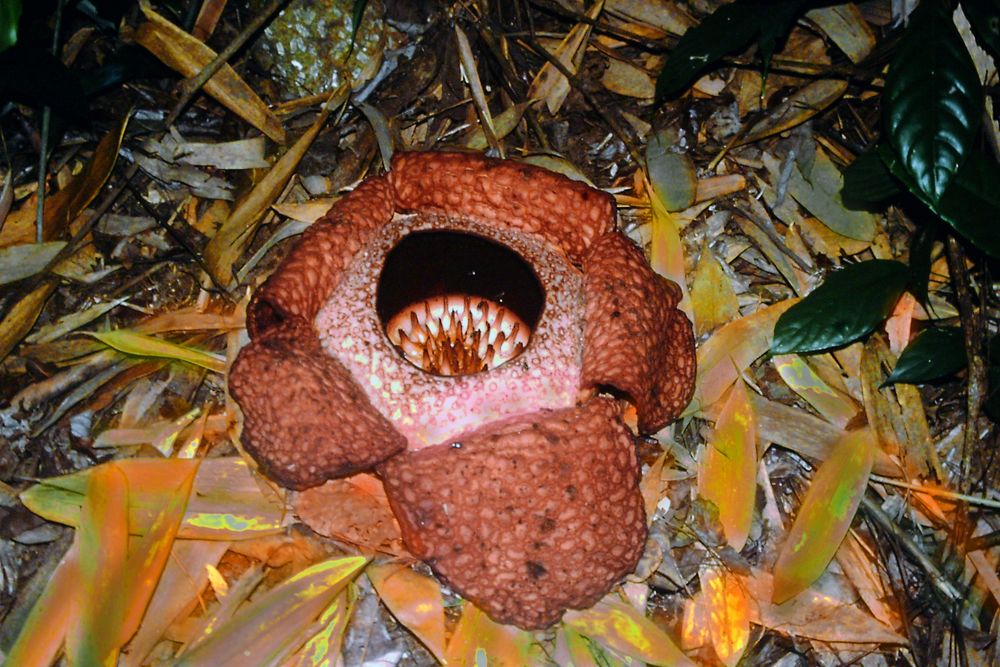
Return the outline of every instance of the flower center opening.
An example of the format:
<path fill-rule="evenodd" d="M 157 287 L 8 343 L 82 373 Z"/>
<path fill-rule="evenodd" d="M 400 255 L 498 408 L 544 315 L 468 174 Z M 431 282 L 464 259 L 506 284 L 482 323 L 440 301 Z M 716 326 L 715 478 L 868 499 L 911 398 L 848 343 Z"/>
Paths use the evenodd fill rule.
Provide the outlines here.
<path fill-rule="evenodd" d="M 528 345 L 544 306 L 544 290 L 530 265 L 516 252 L 498 243 L 476 235 L 450 231 L 419 231 L 406 236 L 389 252 L 379 278 L 376 300 L 377 311 L 387 337 L 406 360 L 429 373 L 447 376 L 472 374 L 495 368 L 520 355 Z"/>

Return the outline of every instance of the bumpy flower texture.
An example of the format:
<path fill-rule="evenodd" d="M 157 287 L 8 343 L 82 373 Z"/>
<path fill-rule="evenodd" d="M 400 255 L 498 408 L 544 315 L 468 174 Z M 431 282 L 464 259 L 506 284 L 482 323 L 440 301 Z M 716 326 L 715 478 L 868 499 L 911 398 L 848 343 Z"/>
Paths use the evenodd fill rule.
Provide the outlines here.
<path fill-rule="evenodd" d="M 230 389 L 244 413 L 243 443 L 265 474 L 290 489 L 304 489 L 363 470 L 380 475 L 409 552 L 428 563 L 442 580 L 498 621 L 532 629 L 551 626 L 567 608 L 588 608 L 634 568 L 645 544 L 646 527 L 633 434 L 621 420 L 625 400 L 635 406 L 640 433 L 653 433 L 674 419 L 690 400 L 696 372 L 691 324 L 677 308 L 680 288 L 652 272 L 640 250 L 616 229 L 614 200 L 607 194 L 544 169 L 465 153 L 413 153 L 398 154 L 389 174 L 366 180 L 306 231 L 277 270 L 255 294 L 246 313 L 251 343 L 242 350 L 229 376 Z"/>

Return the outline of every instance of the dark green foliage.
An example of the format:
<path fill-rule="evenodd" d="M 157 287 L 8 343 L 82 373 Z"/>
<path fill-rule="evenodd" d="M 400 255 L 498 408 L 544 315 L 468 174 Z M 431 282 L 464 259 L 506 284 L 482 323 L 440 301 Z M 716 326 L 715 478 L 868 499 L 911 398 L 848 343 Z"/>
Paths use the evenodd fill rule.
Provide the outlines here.
<path fill-rule="evenodd" d="M 22 9 L 21 0 L 0 0 L 0 52 L 7 50 L 17 42 L 18 36 L 18 28 Z"/>
<path fill-rule="evenodd" d="M 913 384 L 928 382 L 952 374 L 967 365 L 967 360 L 962 329 L 957 327 L 935 327 L 923 331 L 911 341 L 901 354 L 892 372 L 881 386 L 888 386 L 899 382 Z"/>
<path fill-rule="evenodd" d="M 887 200 L 902 192 L 898 182 L 892 175 L 876 151 L 870 151 L 858 156 L 844 172 L 844 183 L 841 194 L 846 208 L 857 210 L 872 210 L 877 208 Z"/>
<path fill-rule="evenodd" d="M 15 47 L 0 53 L 0 99 L 0 106 L 9 101 L 15 101 L 38 107 L 49 106 L 59 116 L 85 123 L 89 121 L 86 97 L 77 75 L 66 67 L 61 61 L 44 48 L 19 42 Z"/>
<path fill-rule="evenodd" d="M 354 0 L 352 7 L 351 39 L 347 57 L 349 58 L 355 47 L 357 35 L 363 19 L 364 13 L 368 3 L 367 0 Z"/>
<path fill-rule="evenodd" d="M 939 201 L 970 152 L 980 125 L 983 105 L 983 93 L 975 67 L 953 22 L 951 4 L 943 0 L 923 0 L 910 17 L 909 25 L 895 53 L 887 76 L 882 98 L 882 109 L 885 138 L 914 182 L 922 199 L 933 204 Z"/>
<path fill-rule="evenodd" d="M 777 354 L 818 352 L 842 347 L 872 332 L 889 314 L 908 283 L 909 269 L 904 263 L 888 260 L 872 260 L 849 266 L 830 275 L 826 281 L 801 301 L 782 314 L 775 327 L 771 353 Z"/>
<path fill-rule="evenodd" d="M 934 209 L 938 215 L 980 249 L 995 257 L 1000 257 L 1000 165 L 981 153 L 972 153 L 967 159 L 940 201 Z"/>
<path fill-rule="evenodd" d="M 681 92 L 702 73 L 725 56 L 742 51 L 756 38 L 766 74 L 773 51 L 787 35 L 795 19 L 812 3 L 807 0 L 738 0 L 721 7 L 685 33 L 671 53 L 656 81 L 656 99 L 661 102 Z"/>

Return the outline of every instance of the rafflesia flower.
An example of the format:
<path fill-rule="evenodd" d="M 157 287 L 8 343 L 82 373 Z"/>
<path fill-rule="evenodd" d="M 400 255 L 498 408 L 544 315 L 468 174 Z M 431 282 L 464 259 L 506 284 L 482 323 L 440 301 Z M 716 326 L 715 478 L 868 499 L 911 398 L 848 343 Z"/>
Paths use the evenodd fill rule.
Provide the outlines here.
<path fill-rule="evenodd" d="M 230 374 L 230 387 L 245 416 L 243 443 L 265 474 L 288 488 L 304 489 L 334 478 L 374 469 L 382 480 L 408 549 L 455 589 L 499 621 L 531 629 L 554 624 L 566 608 L 588 608 L 636 566 L 647 530 L 633 436 L 621 419 L 625 400 L 635 407 L 639 432 L 653 433 L 674 419 L 690 399 L 696 371 L 691 324 L 676 307 L 681 290 L 652 271 L 640 250 L 615 228 L 614 200 L 603 192 L 537 167 L 461 153 L 407 153 L 396 156 L 389 174 L 368 179 L 312 226 L 251 301 L 246 319 L 252 341 L 240 354 Z"/>

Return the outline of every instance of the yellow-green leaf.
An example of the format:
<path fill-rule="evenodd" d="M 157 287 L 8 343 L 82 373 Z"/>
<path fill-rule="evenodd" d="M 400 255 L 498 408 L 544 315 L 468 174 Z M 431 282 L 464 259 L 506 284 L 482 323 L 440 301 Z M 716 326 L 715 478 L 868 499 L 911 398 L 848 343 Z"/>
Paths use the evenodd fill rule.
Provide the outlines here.
<path fill-rule="evenodd" d="M 668 666 L 682 665 L 687 666 L 693 664 L 662 629 L 630 605 L 606 598 L 590 609 L 583 611 L 570 610 L 562 618 L 565 625 L 595 640 L 620 654 L 641 660 L 651 665 Z"/>
<path fill-rule="evenodd" d="M 288 651 L 289 643 L 300 637 L 302 631 L 314 623 L 368 561 L 359 555 L 345 558 L 327 560 L 307 568 L 256 599 L 226 623 L 216 628 L 193 649 L 175 662 L 175 667 L 215 666 L 230 664 L 264 665 Z"/>
<path fill-rule="evenodd" d="M 79 565 L 80 613 L 75 626 L 68 632 L 66 640 L 66 655 L 69 664 L 87 667 L 99 665 L 112 667 L 116 664 L 121 643 L 117 629 L 121 628 L 128 592 L 121 584 L 128 548 L 128 519 L 129 487 L 127 477 L 114 462 L 96 467 L 88 480 L 86 497 L 83 504 L 78 536 L 80 560 Z"/>
<path fill-rule="evenodd" d="M 847 433 L 816 472 L 775 565 L 772 600 L 779 605 L 805 589 L 822 574 L 849 529 L 866 487 L 878 442 L 872 431 L 867 428 Z"/>
<path fill-rule="evenodd" d="M 164 358 L 187 362 L 217 372 L 225 372 L 225 357 L 186 346 L 166 341 L 128 329 L 119 329 L 112 331 L 87 333 L 112 348 L 129 355 L 147 357 Z"/>
<path fill-rule="evenodd" d="M 683 248 L 674 214 L 668 212 L 659 198 L 652 190 L 652 186 L 647 183 L 647 191 L 651 193 L 649 199 L 653 215 L 650 257 L 650 265 L 658 274 L 676 283 L 681 288 L 682 298 L 678 307 L 690 317 L 693 316 L 685 278 Z"/>
<path fill-rule="evenodd" d="M 465 602 L 460 620 L 448 644 L 446 658 L 447 665 L 502 667 L 525 667 L 545 664 L 539 649 L 535 643 L 532 634 L 512 626 L 497 624 L 473 604 Z"/>
<path fill-rule="evenodd" d="M 178 534 L 182 539 L 243 540 L 280 531 L 284 517 L 284 504 L 255 481 L 244 460 L 238 457 L 203 459 L 197 473 L 194 489 Z M 150 459 L 136 458 L 118 461 L 116 465 L 126 474 L 131 490 L 129 508 L 129 527 L 132 534 L 143 535 L 149 531 L 160 511 L 177 492 L 189 471 L 190 461 L 179 459 Z M 20 494 L 21 501 L 32 511 L 49 520 L 78 527 L 89 477 L 99 466 L 72 474 L 44 480 Z"/>
<path fill-rule="evenodd" d="M 338 663 L 346 630 L 354 609 L 355 597 L 354 586 L 347 586 L 322 613 L 318 621 L 323 628 L 311 638 L 305 644 L 287 664 L 287 667 L 330 667 Z"/>
<path fill-rule="evenodd" d="M 372 564 L 367 568 L 366 572 L 382 601 L 399 621 L 418 637 L 438 660 L 444 660 L 446 651 L 445 638 L 444 610 L 439 585 L 430 578 L 414 572 L 409 566 L 396 564 Z"/>
<path fill-rule="evenodd" d="M 859 408 L 850 397 L 833 388 L 799 355 L 780 355 L 774 357 L 772 361 L 782 378 L 789 387 L 805 400 L 831 423 L 842 429 L 856 416 Z"/>
<path fill-rule="evenodd" d="M 757 458 L 756 431 L 756 420 L 744 381 L 738 380 L 732 388 L 716 422 L 712 435 L 702 451 L 703 455 L 699 465 L 698 484 L 699 494 L 716 505 L 719 511 L 719 518 L 728 543 L 737 551 L 741 550 L 748 536 L 755 503 Z"/>

